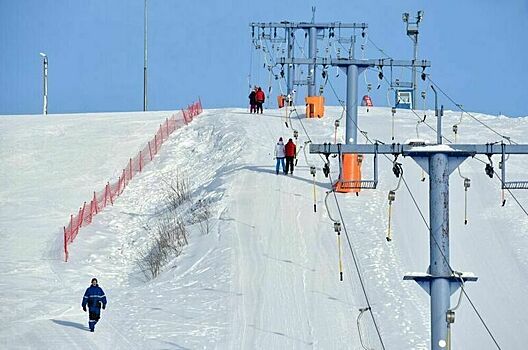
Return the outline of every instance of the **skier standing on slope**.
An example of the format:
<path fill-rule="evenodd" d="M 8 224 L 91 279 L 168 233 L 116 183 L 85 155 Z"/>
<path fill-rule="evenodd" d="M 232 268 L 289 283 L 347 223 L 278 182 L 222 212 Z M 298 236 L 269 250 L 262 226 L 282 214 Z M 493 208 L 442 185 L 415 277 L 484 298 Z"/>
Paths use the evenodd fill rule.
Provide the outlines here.
<path fill-rule="evenodd" d="M 285 173 L 287 174 L 289 171 L 291 175 L 293 175 L 294 165 L 294 159 L 296 155 L 296 146 L 291 137 L 285 146 L 285 154 L 286 162 Z"/>
<path fill-rule="evenodd" d="M 101 308 L 102 303 L 102 309 L 105 309 L 107 302 L 105 294 L 103 290 L 98 286 L 98 282 L 96 278 L 92 278 L 90 287 L 86 289 L 83 299 L 82 304 L 83 311 L 87 312 L 86 307 L 88 304 L 89 318 L 89 327 L 91 332 L 94 332 L 95 325 L 100 318 Z"/>
<path fill-rule="evenodd" d="M 265 101 L 265 96 L 264 91 L 262 91 L 261 87 L 258 87 L 255 95 L 256 101 L 256 113 L 260 113 L 261 115 L 263 112 L 263 104 Z"/>
<path fill-rule="evenodd" d="M 257 108 L 256 95 L 257 87 L 255 86 L 253 90 L 250 93 L 248 97 L 250 102 L 250 113 L 255 113 L 257 112 Z"/>
<path fill-rule="evenodd" d="M 285 162 L 285 148 L 282 137 L 280 137 L 275 147 L 276 170 L 276 172 L 277 176 L 279 172 L 279 166 L 280 164 L 285 175 L 286 173 L 284 160 Z"/>

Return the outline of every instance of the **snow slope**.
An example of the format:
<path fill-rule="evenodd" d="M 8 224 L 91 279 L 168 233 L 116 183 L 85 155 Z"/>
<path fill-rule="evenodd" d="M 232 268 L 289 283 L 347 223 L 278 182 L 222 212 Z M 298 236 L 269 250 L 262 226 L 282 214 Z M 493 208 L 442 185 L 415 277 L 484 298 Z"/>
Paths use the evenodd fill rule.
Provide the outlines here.
<path fill-rule="evenodd" d="M 117 178 L 127 159 L 142 147 L 169 113 L 150 113 L 0 118 L 1 155 L 0 268 L 1 311 L 6 325 L 0 329 L 1 348 L 160 349 L 361 349 L 357 324 L 358 312 L 366 303 L 352 258 L 351 249 L 359 264 L 365 288 L 386 349 L 427 349 L 429 345 L 429 298 L 415 283 L 401 280 L 406 272 L 427 270 L 429 245 L 427 228 L 404 184 L 398 189 L 393 207 L 393 242 L 387 243 L 387 192 L 398 184 L 391 170 L 391 160 L 380 160 L 380 182 L 377 190 L 364 190 L 358 196 L 337 194 L 349 240 L 343 236 L 344 281 L 339 281 L 337 240 L 323 199 L 330 183 L 322 174 L 320 156 L 300 153 L 294 176 L 275 175 L 272 151 L 278 137 L 292 138 L 292 129 L 286 127 L 280 111 L 271 110 L 262 115 L 250 115 L 243 109 L 207 110 L 192 123 L 171 135 L 157 158 L 131 182 L 114 206 L 105 209 L 90 226 L 83 228 L 70 249 L 70 262 L 62 262 L 60 229 L 80 204 L 109 180 Z M 464 189 L 457 171 L 451 175 L 451 264 L 455 270 L 475 272 L 480 281 L 467 285 L 468 294 L 502 349 L 522 349 L 526 343 L 528 264 L 527 216 L 508 193 L 505 207 L 501 207 L 500 183 L 484 175 L 484 164 L 472 158 L 461 165 L 461 174 L 472 179 L 469 191 L 468 225 L 464 225 Z M 147 282 L 137 268 L 138 252 L 153 240 L 146 229 L 161 214 L 168 182 L 177 176 L 191 179 L 192 201 L 209 200 L 214 215 L 210 234 L 203 234 L 197 225 L 187 225 L 191 235 L 182 255 L 170 262 L 158 278 Z M 453 347 L 463 349 L 494 349 L 494 344 L 467 299 L 463 298 L 453 326 Z M 94 334 L 87 332 L 87 317 L 80 308 L 81 297 L 92 276 L 97 276 L 110 302 Z M 307 131 L 313 142 L 333 142 L 333 123 L 341 114 L 341 108 L 329 107 L 325 119 L 290 121 L 299 132 L 298 147 L 308 140 Z M 373 139 L 391 142 L 391 120 L 389 108 L 361 109 L 359 125 Z M 395 142 L 417 137 L 436 140 L 434 133 L 411 112 L 398 110 L 395 119 Z M 401 159 L 407 184 L 428 222 L 428 182 L 412 159 Z M 527 142 L 528 119 L 476 115 L 488 125 L 518 142 Z M 465 115 L 456 141 L 484 143 L 498 141 L 500 137 Z M 382 349 L 370 314 L 364 314 L 359 324 L 365 347 Z M 526 175 L 526 160 L 512 156 L 508 164 L 508 175 L 513 181 Z M 460 120 L 460 113 L 445 112 L 444 135 L 453 140 L 452 125 Z M 317 165 L 316 188 L 317 212 L 313 212 L 313 183 L 308 166 Z M 528 195 L 521 190 L 513 193 L 524 207 L 528 207 Z M 364 157 L 364 177 L 371 177 L 371 157 Z M 339 214 L 331 196 L 328 206 L 333 218 Z M 427 122 L 435 126 L 434 113 L 427 111 Z M 338 164 L 332 158 L 332 177 L 337 175 Z"/>

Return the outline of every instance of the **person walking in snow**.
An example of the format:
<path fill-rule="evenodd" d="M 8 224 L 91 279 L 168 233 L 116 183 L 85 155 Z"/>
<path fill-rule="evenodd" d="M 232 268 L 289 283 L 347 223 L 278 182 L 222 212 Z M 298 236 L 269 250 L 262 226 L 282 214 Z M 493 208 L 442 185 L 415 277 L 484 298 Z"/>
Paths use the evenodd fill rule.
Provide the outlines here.
<path fill-rule="evenodd" d="M 253 90 L 250 93 L 248 97 L 249 98 L 250 106 L 250 113 L 255 113 L 257 112 L 257 108 L 256 95 L 257 87 L 255 86 Z"/>
<path fill-rule="evenodd" d="M 286 162 L 285 173 L 287 174 L 289 171 L 291 175 L 293 175 L 294 165 L 294 159 L 296 155 L 296 145 L 292 140 L 291 137 L 285 146 L 285 154 Z"/>
<path fill-rule="evenodd" d="M 258 87 L 258 88 L 255 95 L 256 101 L 256 112 L 262 114 L 263 112 L 263 104 L 265 101 L 265 96 L 264 91 L 262 91 L 261 87 Z"/>
<path fill-rule="evenodd" d="M 285 175 L 287 173 L 285 169 L 285 148 L 282 137 L 280 137 L 275 147 L 276 170 L 276 172 L 277 176 L 279 172 L 279 166 L 280 164 Z"/>
<path fill-rule="evenodd" d="M 86 306 L 88 306 L 89 318 L 89 330 L 94 333 L 95 325 L 100 318 L 101 306 L 104 311 L 107 301 L 104 291 L 99 287 L 98 282 L 96 278 L 92 278 L 90 287 L 86 289 L 82 302 L 83 311 L 87 312 Z"/>

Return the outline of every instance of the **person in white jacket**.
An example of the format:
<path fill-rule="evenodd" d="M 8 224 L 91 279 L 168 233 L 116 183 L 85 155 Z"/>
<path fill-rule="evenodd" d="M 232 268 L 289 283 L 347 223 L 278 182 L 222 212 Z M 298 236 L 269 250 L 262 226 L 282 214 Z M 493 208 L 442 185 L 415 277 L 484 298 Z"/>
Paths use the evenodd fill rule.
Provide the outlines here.
<path fill-rule="evenodd" d="M 285 167 L 285 148 L 282 137 L 280 137 L 275 147 L 276 170 L 276 172 L 277 176 L 279 173 L 279 167 L 281 164 L 283 173 L 286 174 Z"/>

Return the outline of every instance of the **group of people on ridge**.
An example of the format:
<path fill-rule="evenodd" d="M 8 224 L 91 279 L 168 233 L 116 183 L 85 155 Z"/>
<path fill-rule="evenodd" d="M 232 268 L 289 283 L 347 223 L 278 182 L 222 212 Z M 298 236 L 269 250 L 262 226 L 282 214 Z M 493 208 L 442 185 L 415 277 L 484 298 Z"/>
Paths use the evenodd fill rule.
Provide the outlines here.
<path fill-rule="evenodd" d="M 286 175 L 288 172 L 293 176 L 294 164 L 294 160 L 296 156 L 296 146 L 291 137 L 286 144 L 283 143 L 283 139 L 284 138 L 280 137 L 275 147 L 276 170 L 276 174 L 279 175 L 279 167 L 282 166 L 283 173 Z M 286 164 L 284 163 L 286 159 Z"/>
<path fill-rule="evenodd" d="M 265 101 L 265 96 L 264 91 L 260 88 L 262 87 L 255 86 L 254 88 L 249 95 L 250 105 L 250 113 L 258 113 L 262 114 L 263 112 L 263 104 Z"/>

